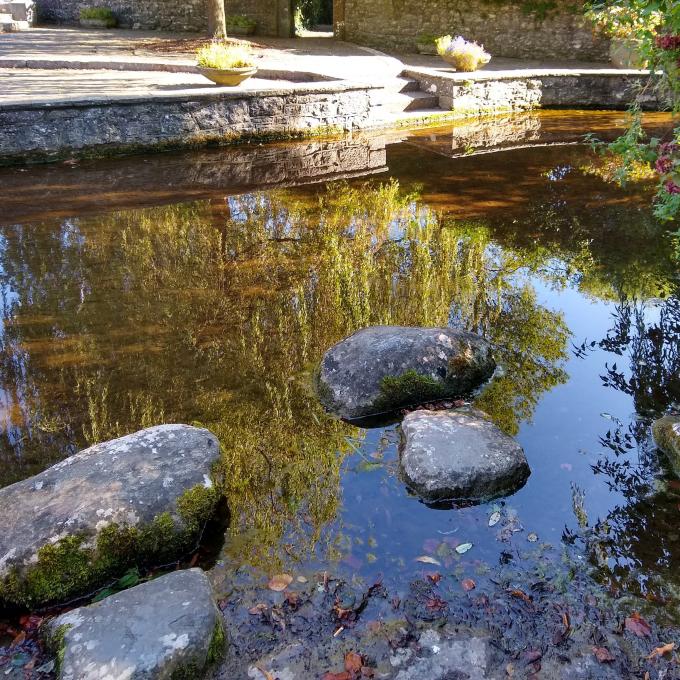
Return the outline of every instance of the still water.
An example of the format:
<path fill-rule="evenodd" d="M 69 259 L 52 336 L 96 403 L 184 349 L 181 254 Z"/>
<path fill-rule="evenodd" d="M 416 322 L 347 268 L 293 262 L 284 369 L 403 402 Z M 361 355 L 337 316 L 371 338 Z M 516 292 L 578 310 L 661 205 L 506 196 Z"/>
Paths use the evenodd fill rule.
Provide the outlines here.
<path fill-rule="evenodd" d="M 387 136 L 236 148 L 99 162 L 80 162 L 0 172 L 6 196 L 0 223 L 0 283 L 2 290 L 0 393 L 0 486 L 32 475 L 82 447 L 162 422 L 196 423 L 212 429 L 223 445 L 231 524 L 216 568 L 226 579 L 238 568 L 257 574 L 330 572 L 369 580 L 380 576 L 398 589 L 435 560 L 441 569 L 482 582 L 500 563 L 549 555 L 559 564 L 561 546 L 587 537 L 584 563 L 607 589 L 647 597 L 647 606 L 668 603 L 680 587 L 680 485 L 648 438 L 650 421 L 680 404 L 680 284 L 670 230 L 651 216 L 647 186 L 620 188 L 602 179 L 607 170 L 580 141 L 587 130 L 611 138 L 622 121 L 622 114 L 561 112 Z M 533 474 L 513 497 L 474 507 L 431 509 L 410 495 L 397 475 L 398 425 L 362 430 L 325 415 L 312 391 L 310 375 L 326 349 L 358 328 L 373 324 L 456 325 L 492 339 L 503 371 L 475 401 L 523 445 Z M 677 623 L 678 612 L 666 605 L 661 616 Z M 454 549 L 464 542 L 474 546 L 462 556 Z"/>

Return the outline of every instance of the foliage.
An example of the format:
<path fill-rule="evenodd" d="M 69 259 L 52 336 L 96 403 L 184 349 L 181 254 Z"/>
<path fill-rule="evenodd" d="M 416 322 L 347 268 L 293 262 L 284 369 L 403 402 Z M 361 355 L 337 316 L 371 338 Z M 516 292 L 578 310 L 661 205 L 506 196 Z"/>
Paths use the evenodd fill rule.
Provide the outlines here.
<path fill-rule="evenodd" d="M 217 41 L 213 41 L 197 49 L 196 55 L 198 65 L 205 68 L 220 69 L 245 68 L 250 67 L 254 65 L 252 54 L 249 48 L 243 45 L 237 45 L 229 43 Z"/>
<path fill-rule="evenodd" d="M 673 0 L 597 0 L 589 7 L 588 14 L 595 23 L 611 35 L 634 40 L 638 43 L 641 54 L 648 62 L 652 71 L 659 74 L 658 83 L 647 86 L 656 88 L 674 114 L 680 113 L 680 4 Z M 661 220 L 673 220 L 680 212 L 680 127 L 673 129 L 671 125 L 663 138 L 648 138 L 643 130 L 640 106 L 637 102 L 630 110 L 629 122 L 625 134 L 610 145 L 600 145 L 603 150 L 613 152 L 622 158 L 622 169 L 617 179 L 630 179 L 633 171 L 640 162 L 653 168 L 657 175 L 655 214 Z M 640 94 L 640 99 L 647 93 L 643 90 Z"/>
<path fill-rule="evenodd" d="M 296 0 L 295 7 L 295 25 L 298 30 L 304 29 L 309 30 L 318 24 L 332 22 L 332 10 L 330 6 L 329 0 Z"/>
<path fill-rule="evenodd" d="M 80 10 L 80 20 L 99 20 L 105 22 L 107 27 L 116 27 L 117 21 L 112 10 L 107 7 L 91 7 L 89 8 L 84 8 Z"/>
<path fill-rule="evenodd" d="M 417 37 L 416 41 L 418 45 L 431 45 L 436 46 L 437 40 L 440 38 L 436 35 L 428 33 L 420 33 Z"/>
<path fill-rule="evenodd" d="M 252 19 L 244 15 L 227 15 L 225 18 L 227 29 L 234 28 L 252 29 L 256 27 L 256 22 Z"/>
<path fill-rule="evenodd" d="M 447 35 L 436 39 L 436 45 L 438 54 L 446 61 L 453 64 L 457 70 L 469 72 L 477 70 L 480 66 L 489 62 L 492 56 L 484 50 L 484 47 L 473 41 L 467 41 L 461 36 L 454 37 Z"/>

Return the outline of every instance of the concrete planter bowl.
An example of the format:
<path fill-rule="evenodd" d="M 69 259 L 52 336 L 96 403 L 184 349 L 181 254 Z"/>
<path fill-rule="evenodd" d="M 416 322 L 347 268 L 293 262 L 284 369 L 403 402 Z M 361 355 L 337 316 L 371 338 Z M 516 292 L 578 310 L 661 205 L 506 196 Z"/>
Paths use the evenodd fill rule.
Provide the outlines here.
<path fill-rule="evenodd" d="M 454 67 L 456 71 L 467 72 L 473 72 L 477 70 L 486 63 L 488 63 L 488 60 L 482 60 L 466 55 L 463 56 L 459 55 L 453 55 L 445 53 L 444 54 L 440 53 L 439 55 L 445 62 Z"/>
<path fill-rule="evenodd" d="M 609 53 L 611 64 L 617 68 L 630 69 L 644 69 L 648 68 L 649 64 L 642 54 L 640 42 L 635 40 L 613 39 L 610 44 Z"/>
<path fill-rule="evenodd" d="M 237 86 L 251 77 L 256 74 L 258 69 L 254 66 L 241 68 L 217 69 L 198 66 L 198 70 L 202 75 L 220 86 L 227 86 L 232 87 Z"/>

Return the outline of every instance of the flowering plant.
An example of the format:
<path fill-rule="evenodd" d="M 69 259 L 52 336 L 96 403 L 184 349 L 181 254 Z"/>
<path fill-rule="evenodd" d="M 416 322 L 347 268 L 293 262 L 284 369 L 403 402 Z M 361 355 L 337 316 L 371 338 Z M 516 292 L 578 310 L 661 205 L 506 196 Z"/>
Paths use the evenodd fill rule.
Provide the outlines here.
<path fill-rule="evenodd" d="M 436 41 L 437 52 L 444 60 L 451 64 L 459 71 L 475 71 L 482 65 L 487 63 L 491 60 L 491 55 L 485 51 L 483 46 L 473 41 L 467 41 L 461 35 L 454 38 L 449 35 L 438 38 Z"/>

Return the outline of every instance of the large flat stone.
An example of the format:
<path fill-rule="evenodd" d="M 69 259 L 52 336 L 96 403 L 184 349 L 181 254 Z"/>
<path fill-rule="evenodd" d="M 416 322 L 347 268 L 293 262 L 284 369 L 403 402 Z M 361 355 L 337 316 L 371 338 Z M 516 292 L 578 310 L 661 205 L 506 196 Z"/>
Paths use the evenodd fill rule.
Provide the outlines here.
<path fill-rule="evenodd" d="M 400 407 L 418 405 L 432 400 L 466 395 L 490 378 L 496 366 L 489 343 L 475 334 L 449 328 L 427 328 L 384 326 L 376 326 L 360 330 L 328 350 L 321 363 L 317 385 L 320 400 L 329 411 L 349 420 L 389 413 Z"/>
<path fill-rule="evenodd" d="M 470 408 L 435 412 L 422 410 L 409 413 L 401 424 L 403 437 L 400 449 L 400 471 L 408 486 L 426 501 L 457 500 L 483 501 L 513 492 L 524 484 L 530 473 L 529 467 L 521 446 L 512 438 L 505 434 L 482 412 Z"/>
<path fill-rule="evenodd" d="M 652 431 L 655 443 L 666 455 L 676 474 L 680 476 L 680 416 L 674 415 L 668 415 L 653 422 Z"/>
<path fill-rule="evenodd" d="M 12 602 L 35 604 L 63 599 L 86 592 L 110 576 L 135 564 L 160 558 L 166 559 L 185 549 L 214 508 L 216 494 L 211 477 L 212 466 L 219 459 L 219 442 L 208 430 L 182 425 L 160 425 L 83 450 L 35 476 L 0 490 L 0 598 Z"/>
<path fill-rule="evenodd" d="M 201 677 L 201 672 L 221 650 L 224 639 L 220 613 L 215 605 L 210 583 L 200 568 L 174 572 L 107 598 L 95 604 L 73 610 L 54 619 L 50 625 L 50 636 L 60 659 L 59 678 L 63 680 L 151 680 L 177 677 L 188 678 Z"/>

